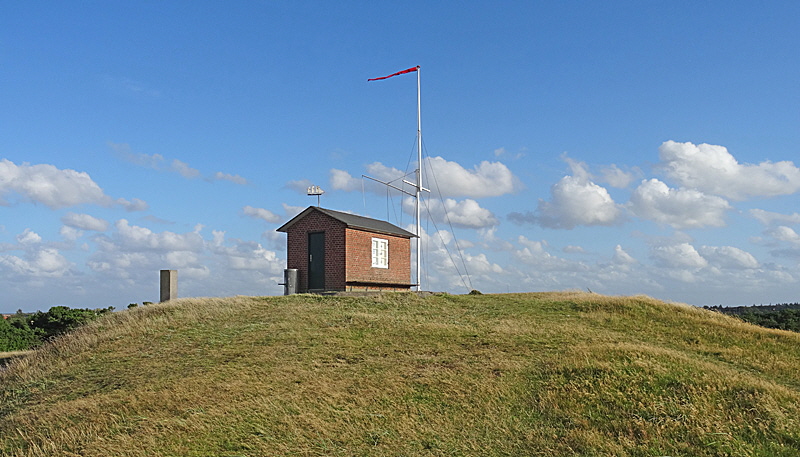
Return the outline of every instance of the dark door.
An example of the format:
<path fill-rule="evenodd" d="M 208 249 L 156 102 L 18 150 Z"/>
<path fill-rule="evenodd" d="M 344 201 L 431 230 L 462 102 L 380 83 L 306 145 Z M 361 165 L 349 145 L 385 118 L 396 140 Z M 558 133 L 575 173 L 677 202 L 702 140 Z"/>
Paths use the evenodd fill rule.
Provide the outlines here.
<path fill-rule="evenodd" d="M 309 233 L 308 246 L 309 264 L 308 277 L 308 290 L 320 290 L 325 289 L 325 232 Z"/>

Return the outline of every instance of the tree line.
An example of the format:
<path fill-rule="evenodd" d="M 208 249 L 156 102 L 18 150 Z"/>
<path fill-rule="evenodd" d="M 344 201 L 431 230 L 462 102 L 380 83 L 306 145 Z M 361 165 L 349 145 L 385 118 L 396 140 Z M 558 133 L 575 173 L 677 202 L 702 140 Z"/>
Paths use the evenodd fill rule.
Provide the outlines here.
<path fill-rule="evenodd" d="M 93 320 L 102 315 L 113 311 L 114 307 L 95 309 L 85 309 L 71 308 L 64 306 L 55 306 L 45 312 L 39 311 L 32 313 L 24 313 L 20 310 L 15 314 L 6 319 L 0 319 L 0 352 L 24 350 L 30 349 L 41 344 L 45 341 Z"/>
<path fill-rule="evenodd" d="M 764 327 L 778 329 L 800 332 L 800 303 L 783 303 L 785 304 L 742 306 L 733 307 L 711 306 L 707 306 L 704 308 L 735 316 L 747 322 Z"/>

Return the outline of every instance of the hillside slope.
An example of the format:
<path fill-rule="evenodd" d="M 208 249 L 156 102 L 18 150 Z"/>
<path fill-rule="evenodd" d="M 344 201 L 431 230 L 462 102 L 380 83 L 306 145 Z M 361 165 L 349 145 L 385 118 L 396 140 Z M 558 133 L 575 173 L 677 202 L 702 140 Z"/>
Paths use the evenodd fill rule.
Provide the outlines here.
<path fill-rule="evenodd" d="M 268 456 L 365 455 L 800 456 L 800 334 L 763 329 L 706 310 L 664 303 L 645 297 L 607 297 L 579 292 L 466 296 L 393 294 L 370 298 L 308 296 L 187 299 L 115 313 L 18 361 L 0 375 L 0 453 L 10 456 Z"/>

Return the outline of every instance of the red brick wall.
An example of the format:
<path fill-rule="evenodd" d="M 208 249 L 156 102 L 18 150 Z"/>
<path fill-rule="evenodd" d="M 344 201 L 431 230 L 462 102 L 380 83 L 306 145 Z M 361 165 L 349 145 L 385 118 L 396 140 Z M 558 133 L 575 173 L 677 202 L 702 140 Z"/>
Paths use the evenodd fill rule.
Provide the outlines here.
<path fill-rule="evenodd" d="M 325 232 L 325 289 L 330 290 L 346 290 L 348 283 L 375 284 L 380 283 L 386 285 L 391 284 L 401 285 L 410 285 L 410 240 L 406 238 L 363 231 L 346 227 L 344 223 L 319 212 L 312 211 L 305 217 L 295 222 L 287 231 L 287 268 L 298 269 L 298 292 L 308 292 L 308 233 Z M 389 240 L 389 268 L 371 268 L 371 241 L 373 237 Z"/>
<path fill-rule="evenodd" d="M 307 216 L 293 224 L 287 231 L 287 268 L 298 269 L 298 292 L 308 292 L 308 234 L 314 232 L 325 232 L 325 287 L 329 290 L 345 290 L 345 275 L 344 271 L 345 259 L 345 224 L 320 212 L 312 211 Z"/>
<path fill-rule="evenodd" d="M 346 283 L 359 283 L 410 284 L 410 239 L 396 236 L 367 232 L 347 227 L 346 232 L 347 245 L 346 266 Z M 372 238 L 379 238 L 388 240 L 389 250 L 389 268 L 372 268 Z"/>

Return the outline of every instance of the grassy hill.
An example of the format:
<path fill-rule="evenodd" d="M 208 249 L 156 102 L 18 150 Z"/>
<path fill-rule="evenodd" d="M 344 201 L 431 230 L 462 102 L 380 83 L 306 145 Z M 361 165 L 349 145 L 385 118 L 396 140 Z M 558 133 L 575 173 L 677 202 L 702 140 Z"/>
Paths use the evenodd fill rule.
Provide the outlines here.
<path fill-rule="evenodd" d="M 800 456 L 800 334 L 756 327 L 711 311 L 660 302 L 646 297 L 611 297 L 582 293 L 534 293 L 472 296 L 392 294 L 369 298 L 308 296 L 183 299 L 112 314 L 27 356 L 0 373 L 0 453 L 10 456 L 297 456 L 405 455 L 478 456 Z"/>

